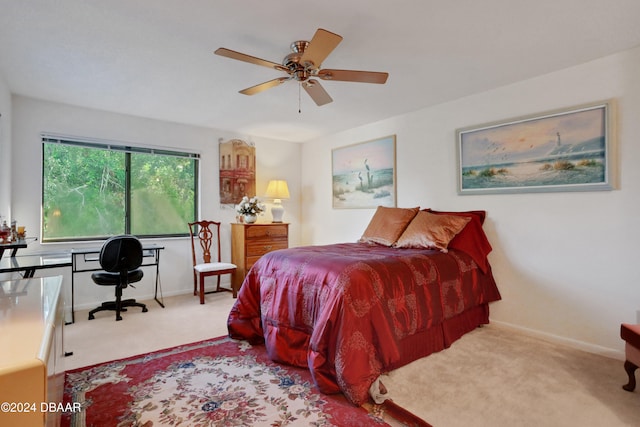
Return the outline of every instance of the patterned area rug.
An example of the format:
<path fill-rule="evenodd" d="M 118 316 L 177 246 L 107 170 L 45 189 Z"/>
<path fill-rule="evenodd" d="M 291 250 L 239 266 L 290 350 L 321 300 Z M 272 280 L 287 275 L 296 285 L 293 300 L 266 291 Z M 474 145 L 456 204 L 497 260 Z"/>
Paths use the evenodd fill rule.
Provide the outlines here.
<path fill-rule="evenodd" d="M 64 402 L 78 405 L 83 410 L 63 414 L 62 426 L 139 426 L 146 427 L 162 425 L 185 426 L 383 426 L 429 426 L 390 402 L 380 405 L 367 405 L 367 409 L 353 406 L 341 395 L 323 395 L 314 386 L 308 371 L 270 362 L 262 346 L 253 347 L 245 342 L 223 337 L 66 372 Z"/>

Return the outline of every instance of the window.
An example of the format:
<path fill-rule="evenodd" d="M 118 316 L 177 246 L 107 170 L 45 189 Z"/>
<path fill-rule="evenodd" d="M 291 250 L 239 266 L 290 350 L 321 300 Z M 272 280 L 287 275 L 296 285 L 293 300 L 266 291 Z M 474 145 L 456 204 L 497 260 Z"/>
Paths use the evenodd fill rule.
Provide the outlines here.
<path fill-rule="evenodd" d="M 43 135 L 42 241 L 61 241 L 105 238 L 117 234 L 133 234 L 139 237 L 182 236 L 188 235 L 187 223 L 195 220 L 197 211 L 198 165 L 199 156 L 195 154 L 117 145 L 61 138 Z"/>

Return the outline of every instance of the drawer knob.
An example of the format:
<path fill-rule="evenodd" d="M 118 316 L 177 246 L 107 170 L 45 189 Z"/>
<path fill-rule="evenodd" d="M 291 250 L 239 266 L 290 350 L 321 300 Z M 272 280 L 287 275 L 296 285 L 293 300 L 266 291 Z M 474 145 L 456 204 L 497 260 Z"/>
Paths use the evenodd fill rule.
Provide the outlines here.
<path fill-rule="evenodd" d="M 273 246 L 271 245 L 266 245 L 265 244 L 264 249 L 268 251 L 272 249 Z"/>

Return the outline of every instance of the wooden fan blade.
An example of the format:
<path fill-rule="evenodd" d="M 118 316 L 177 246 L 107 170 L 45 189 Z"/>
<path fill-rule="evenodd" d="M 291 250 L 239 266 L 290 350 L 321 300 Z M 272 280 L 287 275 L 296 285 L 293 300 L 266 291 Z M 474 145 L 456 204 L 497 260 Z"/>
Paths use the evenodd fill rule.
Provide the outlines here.
<path fill-rule="evenodd" d="M 281 77 L 250 87 L 240 91 L 239 92 L 246 95 L 253 95 L 279 85 L 290 79 L 286 77 Z"/>
<path fill-rule="evenodd" d="M 385 83 L 388 77 L 388 73 L 384 72 L 374 72 L 366 71 L 346 70 L 324 69 L 318 71 L 317 76 L 318 77 L 324 80 L 346 81 L 381 84 Z"/>
<path fill-rule="evenodd" d="M 300 63 L 304 66 L 310 65 L 311 68 L 318 69 L 324 60 L 335 48 L 343 39 L 341 36 L 323 29 L 318 29 L 303 54 Z"/>
<path fill-rule="evenodd" d="M 228 49 L 224 48 L 218 48 L 214 53 L 220 56 L 227 57 L 229 58 L 246 62 L 253 64 L 284 71 L 288 71 L 288 69 L 280 64 L 262 59 Z"/>
<path fill-rule="evenodd" d="M 324 105 L 333 101 L 329 95 L 317 80 L 309 80 L 306 82 L 301 84 L 305 90 L 318 106 Z"/>

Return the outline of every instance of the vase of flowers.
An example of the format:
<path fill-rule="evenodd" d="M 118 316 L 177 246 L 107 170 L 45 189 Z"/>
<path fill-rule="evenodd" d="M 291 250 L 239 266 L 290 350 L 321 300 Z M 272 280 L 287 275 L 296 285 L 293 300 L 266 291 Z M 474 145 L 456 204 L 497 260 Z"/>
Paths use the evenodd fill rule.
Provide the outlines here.
<path fill-rule="evenodd" d="M 236 205 L 236 212 L 243 217 L 245 223 L 255 223 L 257 219 L 257 215 L 261 214 L 265 209 L 264 204 L 260 203 L 259 199 L 255 196 L 251 198 L 244 196 L 238 205 Z"/>

